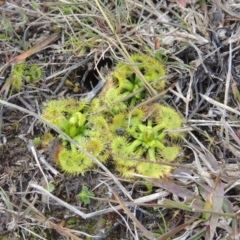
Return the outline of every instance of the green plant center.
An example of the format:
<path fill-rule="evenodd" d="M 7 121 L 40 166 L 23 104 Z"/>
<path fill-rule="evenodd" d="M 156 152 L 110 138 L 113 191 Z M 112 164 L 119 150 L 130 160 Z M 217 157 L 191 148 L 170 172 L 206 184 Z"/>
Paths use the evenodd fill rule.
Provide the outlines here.
<path fill-rule="evenodd" d="M 155 139 L 155 135 L 153 130 L 152 127 L 148 126 L 147 126 L 145 131 L 142 133 L 143 137 L 143 141 L 146 143 L 153 141 Z"/>

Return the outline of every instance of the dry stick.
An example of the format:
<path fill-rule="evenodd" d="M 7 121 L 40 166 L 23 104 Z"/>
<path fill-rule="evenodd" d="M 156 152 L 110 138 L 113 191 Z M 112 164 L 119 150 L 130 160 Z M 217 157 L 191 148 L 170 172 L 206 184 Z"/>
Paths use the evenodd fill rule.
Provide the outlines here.
<path fill-rule="evenodd" d="M 62 174 L 56 170 L 53 166 L 50 165 L 48 161 L 44 158 L 45 157 L 41 155 L 40 154 L 39 159 L 41 162 L 50 172 L 56 176 L 58 175 L 58 176 L 62 177 Z"/>
<path fill-rule="evenodd" d="M 0 141 L 2 137 L 2 128 L 3 124 L 2 121 L 3 123 L 2 119 L 3 113 L 3 109 L 0 108 Z M 0 143 L 1 145 L 1 141 Z"/>
<path fill-rule="evenodd" d="M 71 211 L 85 219 L 86 219 L 87 214 L 83 213 L 83 212 L 78 210 L 78 209 L 71 205 L 58 198 L 42 187 L 34 183 L 30 183 L 29 186 L 30 187 L 34 188 L 38 190 L 43 194 L 49 197 L 53 200 L 60 204 L 62 206 L 63 206 Z"/>
<path fill-rule="evenodd" d="M 226 79 L 225 92 L 224 101 L 224 105 L 227 106 L 229 97 L 228 99 L 230 84 L 231 77 L 232 61 L 232 42 L 230 37 L 229 49 L 228 66 L 228 70 Z M 227 128 L 223 126 L 221 128 L 221 136 L 223 136 L 223 127 L 225 128 L 225 132 L 227 144 L 229 145 L 229 139 L 228 128 Z M 223 114 L 221 120 L 223 123 L 226 122 L 226 109 L 223 109 Z"/>
<path fill-rule="evenodd" d="M 209 97 L 206 96 L 200 93 L 199 94 L 199 95 L 212 104 L 216 106 L 226 110 L 234 113 L 238 115 L 240 115 L 240 112 L 224 104 L 218 102 Z"/>
<path fill-rule="evenodd" d="M 91 213 L 86 214 L 83 212 L 79 210 L 75 207 L 69 204 L 58 198 L 42 187 L 34 183 L 30 183 L 29 186 L 30 187 L 34 188 L 58 203 L 60 205 L 68 209 L 74 213 L 80 216 L 84 219 L 86 219 L 94 217 L 108 213 L 113 211 L 113 209 L 111 208 L 101 210 Z M 115 209 L 118 210 L 122 209 L 122 207 L 120 206 L 116 206 Z"/>
<path fill-rule="evenodd" d="M 199 59 L 198 61 L 200 61 L 200 64 L 199 62 L 197 68 L 201 63 L 202 65 L 202 66 L 206 74 L 208 74 L 208 71 L 205 65 L 201 55 L 201 52 L 197 46 L 190 40 L 188 42 L 196 51 L 198 55 Z"/>
<path fill-rule="evenodd" d="M 122 191 L 128 198 L 132 200 L 131 196 L 130 195 L 123 186 L 108 169 L 99 161 L 93 155 L 88 152 L 83 148 L 74 140 L 65 133 L 59 129 L 55 126 L 51 124 L 42 118 L 42 117 L 35 113 L 11 103 L 9 103 L 3 100 L 0 100 L 0 104 L 5 105 L 9 107 L 14 108 L 33 116 L 51 128 L 75 146 L 81 151 L 85 154 L 95 163 L 109 175 L 109 177 L 113 179 L 113 180 Z"/>
<path fill-rule="evenodd" d="M 49 80 L 57 76 L 62 74 L 73 70 L 85 64 L 91 60 L 92 58 L 93 60 L 93 56 L 89 56 L 89 57 L 69 67 L 59 71 L 47 77 L 46 80 Z"/>
<path fill-rule="evenodd" d="M 114 210 L 112 207 L 97 211 L 96 212 L 88 213 L 87 214 L 79 210 L 73 206 L 69 204 L 58 198 L 44 188 L 34 183 L 30 183 L 29 186 L 30 187 L 34 188 L 47 196 L 58 203 L 60 205 L 66 208 L 85 219 L 91 218 L 94 217 L 112 212 L 115 210 L 121 210 L 122 206 L 120 205 L 114 206 Z M 138 206 L 136 205 L 149 207 L 160 206 L 157 204 L 146 204 L 146 202 L 151 202 L 156 200 L 160 198 L 160 199 L 166 196 L 166 192 L 160 192 L 136 199 L 131 202 L 124 202 L 125 206 Z M 105 199 L 93 198 L 94 199 L 105 201 Z M 116 201 L 110 200 L 108 201 L 112 202 Z M 118 203 L 120 202 L 115 202 Z"/>
<path fill-rule="evenodd" d="M 32 145 L 34 144 L 30 144 L 30 149 L 36 162 L 38 167 L 40 170 L 40 171 L 42 174 L 47 185 L 49 184 L 46 176 L 44 173 L 42 168 L 39 162 L 37 154 L 34 146 Z"/>
<path fill-rule="evenodd" d="M 195 115 L 204 101 L 204 99 L 200 99 L 200 100 L 195 108 L 189 116 L 188 118 L 190 119 L 194 117 L 192 116 L 196 116 Z M 206 93 L 204 94 L 206 95 L 210 95 L 211 92 L 215 85 L 216 84 L 211 84 L 209 88 L 208 88 Z"/>

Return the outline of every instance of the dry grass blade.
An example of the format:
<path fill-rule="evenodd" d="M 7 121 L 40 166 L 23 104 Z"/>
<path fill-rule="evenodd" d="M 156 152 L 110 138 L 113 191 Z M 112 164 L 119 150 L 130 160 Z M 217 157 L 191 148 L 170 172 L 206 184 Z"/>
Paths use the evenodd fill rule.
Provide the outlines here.
<path fill-rule="evenodd" d="M 114 29 L 110 21 L 103 10 L 103 9 L 98 0 L 95 0 L 96 4 L 97 5 L 99 9 L 102 13 L 107 23 L 115 37 L 117 41 L 121 47 L 121 48 L 126 59 L 129 63 L 133 69 L 136 74 L 142 82 L 145 87 L 148 91 L 149 93 L 152 97 L 157 95 L 157 91 L 155 90 L 154 89 L 144 77 L 143 75 L 137 66 L 133 65 L 135 64 L 132 60 L 128 52 L 124 46 L 118 35 Z"/>
<path fill-rule="evenodd" d="M 152 233 L 147 230 L 140 222 L 130 211 L 124 204 L 116 193 L 113 190 L 113 193 L 116 199 L 122 208 L 129 217 L 136 225 L 146 238 L 152 240 L 156 238 L 152 235 Z"/>
<path fill-rule="evenodd" d="M 229 8 L 228 3 L 222 4 L 222 2 L 220 1 L 215 1 L 220 3 L 218 3 L 219 5 L 222 9 L 223 10 L 231 16 L 232 16 L 239 19 L 240 18 L 239 14 L 238 14 L 234 12 Z"/>
<path fill-rule="evenodd" d="M 197 220 L 200 215 L 200 213 L 195 213 L 193 217 L 191 217 L 191 219 L 183 224 L 177 227 L 158 238 L 155 239 L 158 240 L 164 240 L 169 239 L 169 238 L 174 236 L 182 230 L 190 225 L 195 221 Z"/>
<path fill-rule="evenodd" d="M 204 210 L 210 210 L 215 212 L 219 212 L 219 214 L 222 212 L 223 200 L 224 194 L 224 190 L 223 185 L 221 181 L 220 175 L 220 173 L 216 179 L 215 184 L 215 185 L 207 198 L 205 204 Z M 210 239 L 213 239 L 214 237 L 215 232 L 220 216 L 221 215 L 212 214 L 211 214 L 209 223 L 210 229 Z"/>
<path fill-rule="evenodd" d="M 0 91 L 0 94 L 4 91 L 9 87 L 10 87 L 13 82 L 13 78 L 11 78 L 7 79 L 7 80 L 2 87 Z"/>
<path fill-rule="evenodd" d="M 239 235 L 238 217 L 237 214 L 236 216 L 235 214 L 235 218 L 232 219 L 232 226 L 228 226 L 230 225 L 227 223 L 225 223 L 227 229 L 228 227 L 229 229 L 229 231 L 228 232 L 237 239 L 237 238 Z M 226 198 L 225 198 L 223 202 L 223 208 L 224 212 L 226 212 L 234 214 L 233 206 L 231 202 Z"/>
<path fill-rule="evenodd" d="M 191 205 L 176 202 L 172 200 L 164 199 L 161 204 L 158 204 L 159 207 L 167 208 L 172 209 L 177 209 L 184 210 L 190 212 L 197 212 L 203 214 L 215 214 L 219 216 L 223 216 L 229 218 L 235 219 L 237 215 L 230 212 L 225 213 L 221 212 L 217 212 L 209 210 L 204 210 L 204 204 L 202 200 L 199 200 L 199 201 L 195 203 L 195 199 L 191 204 Z M 206 196 L 206 192 L 205 190 L 205 194 Z M 202 194 L 204 192 L 203 190 Z"/>
<path fill-rule="evenodd" d="M 193 199 L 194 197 L 194 193 L 191 191 L 187 189 L 172 182 L 166 181 L 159 179 L 150 179 L 148 180 L 154 184 L 154 185 L 169 191 L 170 192 L 177 195 L 178 196 L 184 199 L 184 201 L 188 201 Z"/>
<path fill-rule="evenodd" d="M 49 47 L 48 45 L 58 39 L 59 35 L 59 33 L 55 33 L 53 34 L 41 41 L 25 52 L 13 58 L 9 61 L 10 63 L 23 61 L 24 60 L 28 57 L 36 53 L 40 52 L 40 51 Z"/>
<path fill-rule="evenodd" d="M 53 223 L 53 222 L 48 219 L 37 209 L 29 202 L 25 199 L 23 201 L 35 212 L 38 214 L 38 217 L 42 218 L 42 221 L 47 221 L 49 225 L 55 229 L 60 235 L 67 237 L 69 237 L 75 240 L 82 240 L 82 239 L 71 233 L 70 230 L 62 227 L 58 224 Z"/>

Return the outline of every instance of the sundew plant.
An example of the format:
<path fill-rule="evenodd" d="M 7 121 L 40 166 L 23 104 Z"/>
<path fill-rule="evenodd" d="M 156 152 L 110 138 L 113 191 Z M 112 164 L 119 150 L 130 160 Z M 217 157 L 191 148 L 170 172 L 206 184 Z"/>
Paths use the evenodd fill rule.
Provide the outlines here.
<path fill-rule="evenodd" d="M 109 78 L 110 84 L 95 98 L 90 103 L 83 100 L 79 100 L 72 98 L 64 98 L 57 100 L 52 100 L 46 103 L 43 109 L 43 118 L 49 122 L 55 125 L 76 141 L 86 150 L 103 163 L 107 164 L 108 160 L 113 162 L 116 170 L 125 178 L 132 178 L 139 175 L 156 178 L 163 177 L 171 172 L 172 166 L 160 164 L 164 162 L 169 163 L 175 161 L 181 155 L 182 149 L 177 143 L 181 135 L 178 131 L 168 131 L 181 128 L 184 120 L 174 109 L 156 102 L 151 104 L 142 104 L 138 108 L 138 103 L 144 103 L 148 96 L 148 92 L 144 88 L 144 86 L 141 81 L 136 75 L 129 64 L 125 63 L 118 63 Z M 65 173 L 72 174 L 82 174 L 86 171 L 93 169 L 95 166 L 91 159 L 59 135 L 62 140 L 62 145 L 56 157 L 56 162 Z M 152 86 L 155 90 L 160 91 L 164 89 L 166 85 L 166 80 L 159 81 L 166 73 L 164 64 L 160 62 L 155 58 L 143 55 L 133 55 L 132 60 L 139 69 L 145 78 Z"/>

